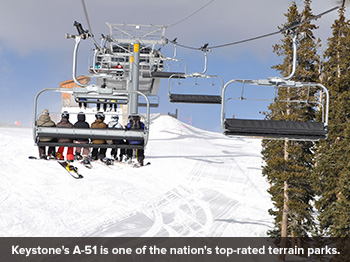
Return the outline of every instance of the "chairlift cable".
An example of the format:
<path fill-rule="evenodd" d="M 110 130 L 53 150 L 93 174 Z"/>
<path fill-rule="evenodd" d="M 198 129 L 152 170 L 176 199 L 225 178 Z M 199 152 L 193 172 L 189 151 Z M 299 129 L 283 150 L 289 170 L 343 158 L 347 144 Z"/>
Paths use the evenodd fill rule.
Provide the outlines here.
<path fill-rule="evenodd" d="M 297 23 L 297 24 L 285 27 L 277 31 L 258 36 L 246 39 L 224 44 L 213 46 L 209 46 L 208 49 L 213 49 L 225 47 L 248 42 L 252 41 L 271 36 L 277 34 L 285 32 L 289 30 L 293 30 L 299 26 L 309 22 L 313 20 L 317 19 L 322 16 L 343 7 L 343 5 L 337 6 L 330 9 L 312 17 L 304 21 Z M 198 48 L 180 44 L 176 42 L 176 46 L 177 45 L 184 48 L 195 50 L 202 50 L 202 48 Z M 175 44 L 175 42 L 171 41 L 168 42 Z M 346 2 L 344 0 L 343 4 Z"/>
<path fill-rule="evenodd" d="M 170 43 L 175 44 L 178 46 L 188 49 L 197 50 L 201 50 L 201 48 L 199 48 L 188 46 L 181 44 L 177 43 L 176 41 L 172 41 L 168 40 Z"/>
<path fill-rule="evenodd" d="M 96 48 L 102 49 L 101 48 L 95 39 L 93 34 L 89 18 L 87 10 L 85 3 L 85 1 L 83 0 L 81 0 L 82 5 L 84 13 L 84 15 L 85 15 L 89 30 L 91 36 L 95 44 Z"/>
<path fill-rule="evenodd" d="M 186 17 L 181 20 L 170 25 L 167 27 L 171 27 L 176 25 L 190 18 L 205 8 L 213 2 L 216 0 L 212 0 L 206 4 L 190 15 Z"/>

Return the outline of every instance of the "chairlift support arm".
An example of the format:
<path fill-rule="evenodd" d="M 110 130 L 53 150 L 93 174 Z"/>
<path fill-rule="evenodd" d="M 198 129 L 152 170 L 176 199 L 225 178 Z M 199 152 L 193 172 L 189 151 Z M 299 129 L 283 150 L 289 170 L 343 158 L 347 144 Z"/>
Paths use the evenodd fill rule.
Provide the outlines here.
<path fill-rule="evenodd" d="M 81 38 L 82 37 L 79 36 L 75 37 L 75 44 L 73 54 L 73 67 L 72 76 L 74 81 L 78 86 L 82 87 L 86 87 L 87 85 L 79 82 L 76 76 L 77 66 L 77 54 L 81 39 Z"/>
<path fill-rule="evenodd" d="M 293 53 L 293 54 L 292 71 L 290 75 L 284 78 L 284 80 L 290 80 L 294 75 L 296 71 L 297 55 L 297 36 L 298 36 L 296 32 L 294 31 L 293 30 L 292 37 Z"/>

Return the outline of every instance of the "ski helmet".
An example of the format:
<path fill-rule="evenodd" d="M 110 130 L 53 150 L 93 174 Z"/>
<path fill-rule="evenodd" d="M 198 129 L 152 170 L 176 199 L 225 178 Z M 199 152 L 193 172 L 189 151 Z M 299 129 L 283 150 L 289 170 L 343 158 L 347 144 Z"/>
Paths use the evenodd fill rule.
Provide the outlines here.
<path fill-rule="evenodd" d="M 64 118 L 69 119 L 69 113 L 67 111 L 63 111 L 65 112 L 62 112 L 61 117 Z"/>
<path fill-rule="evenodd" d="M 117 115 L 112 115 L 111 118 L 117 120 L 119 120 L 119 116 Z"/>
<path fill-rule="evenodd" d="M 97 112 L 95 115 L 96 119 L 101 119 L 103 121 L 105 118 L 104 114 L 102 113 L 104 112 Z"/>

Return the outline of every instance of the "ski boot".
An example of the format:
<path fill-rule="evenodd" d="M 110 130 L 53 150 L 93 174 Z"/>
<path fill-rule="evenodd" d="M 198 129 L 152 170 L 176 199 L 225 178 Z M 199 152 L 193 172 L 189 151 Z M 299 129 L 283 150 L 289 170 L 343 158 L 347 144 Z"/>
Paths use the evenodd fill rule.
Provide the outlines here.
<path fill-rule="evenodd" d="M 83 159 L 83 158 L 80 153 L 77 153 L 76 155 L 75 153 L 74 160 L 78 160 L 78 161 Z"/>

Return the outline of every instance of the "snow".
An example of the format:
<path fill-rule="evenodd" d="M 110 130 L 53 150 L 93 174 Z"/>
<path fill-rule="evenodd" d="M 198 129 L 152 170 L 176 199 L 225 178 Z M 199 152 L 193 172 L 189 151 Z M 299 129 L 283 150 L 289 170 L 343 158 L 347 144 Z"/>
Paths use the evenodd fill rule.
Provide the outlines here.
<path fill-rule="evenodd" d="M 146 160 L 152 164 L 141 168 L 133 168 L 119 164 L 109 167 L 93 162 L 93 169 L 87 169 L 78 163 L 74 163 L 85 178 L 78 180 L 74 179 L 59 165 L 54 161 L 30 160 L 28 156 L 39 155 L 33 141 L 31 128 L 0 128 L 0 214 L 0 237 L 35 237 L 79 237 L 104 236 L 151 237 L 155 236 L 206 237 L 264 237 L 273 226 L 273 220 L 267 210 L 273 206 L 267 191 L 269 186 L 261 174 L 261 140 L 257 139 L 228 138 L 221 134 L 201 130 L 183 123 L 169 116 L 152 114 L 149 143 L 145 152 Z"/>

